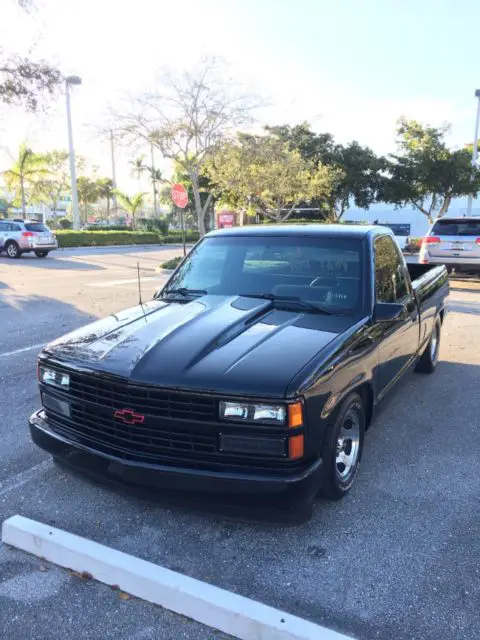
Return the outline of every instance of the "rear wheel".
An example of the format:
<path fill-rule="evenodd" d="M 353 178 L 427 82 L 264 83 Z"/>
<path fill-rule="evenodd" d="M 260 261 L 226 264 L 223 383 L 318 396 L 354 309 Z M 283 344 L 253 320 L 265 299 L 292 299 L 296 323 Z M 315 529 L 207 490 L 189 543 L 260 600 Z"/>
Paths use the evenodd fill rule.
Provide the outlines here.
<path fill-rule="evenodd" d="M 363 447 L 365 424 L 365 414 L 363 401 L 360 395 L 352 392 L 343 402 L 337 414 L 334 422 L 328 426 L 324 436 L 324 443 L 322 449 L 323 475 L 322 484 L 320 495 L 326 499 L 337 500 L 347 494 L 354 482 L 360 463 Z"/>
<path fill-rule="evenodd" d="M 35 255 L 39 258 L 43 258 L 47 257 L 49 252 L 47 251 L 35 251 Z"/>
<path fill-rule="evenodd" d="M 21 254 L 20 249 L 16 242 L 12 241 L 11 241 L 6 244 L 6 245 L 5 249 L 8 257 L 12 259 L 17 259 L 19 258 Z"/>
<path fill-rule="evenodd" d="M 415 369 L 416 372 L 425 373 L 433 373 L 438 363 L 441 331 L 441 325 L 440 318 L 437 318 L 435 322 L 431 337 L 427 347 L 418 362 Z"/>

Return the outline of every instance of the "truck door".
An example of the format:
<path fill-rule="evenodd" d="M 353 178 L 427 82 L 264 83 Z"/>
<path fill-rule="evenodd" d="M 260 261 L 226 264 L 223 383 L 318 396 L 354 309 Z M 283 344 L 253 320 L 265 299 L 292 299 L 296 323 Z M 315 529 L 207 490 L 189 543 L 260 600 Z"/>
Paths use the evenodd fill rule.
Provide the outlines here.
<path fill-rule="evenodd" d="M 408 274 L 406 270 L 403 258 L 400 254 L 396 244 L 390 236 L 380 236 L 375 239 L 374 250 L 375 274 L 375 296 L 376 302 L 401 304 L 404 308 L 402 315 L 397 320 L 382 324 L 379 345 L 379 356 L 377 377 L 378 393 L 386 392 L 391 383 L 404 371 L 413 360 L 417 353 L 419 342 L 419 324 L 420 320 L 416 301 L 413 295 Z"/>

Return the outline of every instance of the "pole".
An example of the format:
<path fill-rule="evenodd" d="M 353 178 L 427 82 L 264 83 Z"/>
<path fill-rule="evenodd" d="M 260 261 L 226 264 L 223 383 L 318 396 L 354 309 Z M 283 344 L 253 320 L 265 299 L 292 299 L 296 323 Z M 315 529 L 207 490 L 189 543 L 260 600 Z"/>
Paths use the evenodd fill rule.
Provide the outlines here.
<path fill-rule="evenodd" d="M 114 143 L 113 130 L 110 130 L 110 139 L 111 153 L 112 175 L 112 179 L 113 189 L 116 189 L 116 169 L 115 164 Z M 117 199 L 115 193 L 114 193 L 112 198 L 113 202 L 114 217 L 116 222 L 118 223 L 118 212 Z"/>
<path fill-rule="evenodd" d="M 186 255 L 186 241 L 185 237 L 184 216 L 184 211 L 182 207 L 180 210 L 181 223 L 182 237 L 183 248 L 183 252 L 184 258 Z"/>
<path fill-rule="evenodd" d="M 157 207 L 157 201 L 156 178 L 155 172 L 154 157 L 154 149 L 152 144 L 151 146 L 151 162 L 152 178 L 153 190 L 154 204 L 154 208 L 155 218 L 159 217 L 158 216 Z"/>
<path fill-rule="evenodd" d="M 480 93 L 478 90 L 474 93 L 478 100 L 477 108 L 474 138 L 473 144 L 472 157 L 472 168 L 474 169 L 476 166 L 478 154 L 478 141 L 479 133 L 480 111 Z M 467 215 L 471 215 L 473 200 L 473 196 L 471 193 L 468 198 Z"/>
<path fill-rule="evenodd" d="M 77 187 L 75 155 L 73 141 L 73 135 L 71 117 L 70 92 L 68 81 L 66 84 L 66 98 L 67 120 L 68 132 L 69 154 L 71 181 L 72 203 L 72 208 L 73 228 L 77 230 L 80 228 L 80 222 Z"/>

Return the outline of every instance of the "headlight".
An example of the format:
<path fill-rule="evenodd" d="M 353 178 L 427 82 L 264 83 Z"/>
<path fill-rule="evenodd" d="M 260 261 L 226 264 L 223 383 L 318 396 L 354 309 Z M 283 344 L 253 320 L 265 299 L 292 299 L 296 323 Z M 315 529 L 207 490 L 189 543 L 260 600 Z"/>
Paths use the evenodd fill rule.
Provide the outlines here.
<path fill-rule="evenodd" d="M 239 402 L 220 402 L 220 419 L 228 421 L 276 425 L 282 426 L 286 423 L 287 411 L 286 407 L 282 405 L 273 405 L 255 404 Z"/>
<path fill-rule="evenodd" d="M 56 370 L 46 366 L 39 366 L 39 381 L 47 385 L 59 388 L 67 391 L 69 389 L 70 379 L 69 374 L 62 372 Z"/>

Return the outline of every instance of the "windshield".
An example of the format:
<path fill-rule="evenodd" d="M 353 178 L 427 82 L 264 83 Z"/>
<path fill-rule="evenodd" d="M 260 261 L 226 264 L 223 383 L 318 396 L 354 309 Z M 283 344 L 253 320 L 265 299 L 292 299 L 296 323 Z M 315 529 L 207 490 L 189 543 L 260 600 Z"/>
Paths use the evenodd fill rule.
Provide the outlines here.
<path fill-rule="evenodd" d="M 250 236 L 224 237 L 218 236 L 204 239 L 190 254 L 177 273 L 172 277 L 162 295 L 177 291 L 184 295 L 200 295 L 204 293 L 220 295 L 269 296 L 273 298 L 290 298 L 318 304 L 332 312 L 352 312 L 360 310 L 362 297 L 361 284 L 361 242 L 356 240 L 320 237 L 282 237 Z"/>
<path fill-rule="evenodd" d="M 44 224 L 40 223 L 25 223 L 25 228 L 27 231 L 34 232 L 48 232 L 49 230 Z"/>
<path fill-rule="evenodd" d="M 432 235 L 443 236 L 473 236 L 477 237 L 480 236 L 480 220 L 477 221 L 473 220 L 453 220 L 443 220 L 436 222 L 432 229 Z"/>

